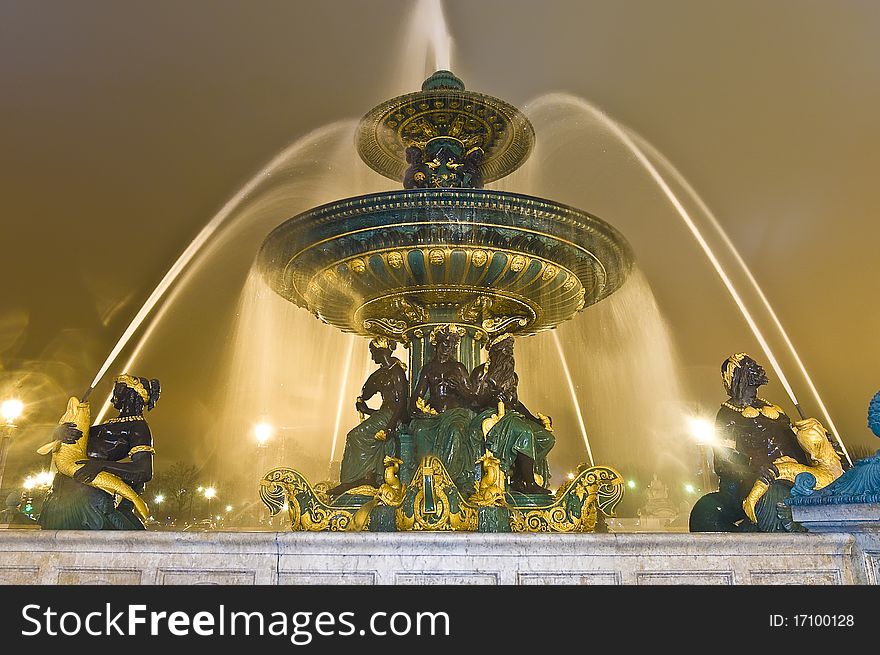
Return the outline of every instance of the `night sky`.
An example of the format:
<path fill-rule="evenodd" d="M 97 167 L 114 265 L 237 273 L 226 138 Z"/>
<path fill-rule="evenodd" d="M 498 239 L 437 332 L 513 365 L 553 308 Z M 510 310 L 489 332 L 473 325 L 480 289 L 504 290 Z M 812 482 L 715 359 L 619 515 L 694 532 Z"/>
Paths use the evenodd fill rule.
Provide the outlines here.
<path fill-rule="evenodd" d="M 41 465 L 33 449 L 44 442 L 68 395 L 82 392 L 132 317 L 186 245 L 241 187 L 285 146 L 325 124 L 356 119 L 387 97 L 417 90 L 419 61 L 404 48 L 413 3 L 404 1 L 270 2 L 31 2 L 6 0 L 0 4 L 0 244 L 0 397 L 20 396 L 29 406 L 9 464 L 25 473 Z M 558 91 L 587 99 L 652 143 L 684 175 L 717 217 L 774 306 L 847 444 L 874 450 L 879 445 L 864 425 L 868 401 L 880 386 L 880 274 L 877 267 L 880 202 L 880 5 L 870 2 L 789 0 L 727 3 L 633 1 L 622 3 L 572 1 L 448 0 L 444 5 L 454 43 L 452 68 L 468 87 L 525 107 L 541 95 Z M 662 193 L 619 144 L 586 128 L 578 145 L 543 153 L 554 163 L 543 188 L 556 200 L 575 204 L 617 226 L 628 238 L 672 332 L 689 393 L 710 417 L 724 398 L 718 367 L 727 355 L 744 350 L 768 365 L 734 304 Z M 235 388 L 227 370 L 230 326 L 247 267 L 267 229 L 260 227 L 207 266 L 206 278 L 163 318 L 163 326 L 130 373 L 162 379 L 165 395 L 150 420 L 161 462 L 210 460 L 218 388 Z M 768 317 L 758 316 L 807 414 L 818 415 L 818 407 Z M 336 180 L 327 200 L 345 195 L 347 176 L 390 189 L 355 157 Z M 762 393 L 795 414 L 769 366 L 772 383 Z M 277 224 L 305 207 L 277 206 Z M 97 391 L 106 393 L 116 365 Z M 291 362 L 291 375 L 308 375 Z"/>

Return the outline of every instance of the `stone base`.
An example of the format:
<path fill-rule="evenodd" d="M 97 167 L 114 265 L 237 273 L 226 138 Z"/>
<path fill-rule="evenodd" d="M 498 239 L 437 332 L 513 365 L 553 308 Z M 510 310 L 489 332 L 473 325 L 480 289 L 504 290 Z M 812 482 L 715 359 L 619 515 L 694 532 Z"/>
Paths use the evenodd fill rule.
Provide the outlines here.
<path fill-rule="evenodd" d="M 792 505 L 793 518 L 811 532 L 824 533 L 829 532 L 874 533 L 880 535 L 880 503 L 845 503 L 841 504 L 805 505 Z"/>
<path fill-rule="evenodd" d="M 549 534 L 409 533 L 344 533 L 104 532 L 1 530 L 0 535 L 0 584 L 583 584 L 859 584 L 880 582 L 880 535 L 839 533 L 819 534 Z"/>

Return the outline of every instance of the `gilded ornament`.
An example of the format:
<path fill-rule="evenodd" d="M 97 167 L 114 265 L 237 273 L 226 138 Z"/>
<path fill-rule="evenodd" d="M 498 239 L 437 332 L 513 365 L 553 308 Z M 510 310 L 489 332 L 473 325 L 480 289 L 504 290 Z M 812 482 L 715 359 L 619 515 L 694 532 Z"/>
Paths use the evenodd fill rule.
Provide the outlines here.
<path fill-rule="evenodd" d="M 118 376 L 114 380 L 113 382 L 121 384 L 135 391 L 143 400 L 145 402 L 149 402 L 149 394 L 142 383 L 139 378 L 127 374 Z"/>
<path fill-rule="evenodd" d="M 505 406 L 503 401 L 498 402 L 497 412 L 484 419 L 481 424 L 481 427 L 484 438 L 488 437 L 489 433 L 502 418 L 505 414 Z"/>
<path fill-rule="evenodd" d="M 471 262 L 474 266 L 479 268 L 483 266 L 487 263 L 488 259 L 488 253 L 483 250 L 473 250 L 471 257 Z"/>
<path fill-rule="evenodd" d="M 418 397 L 416 401 L 416 407 L 424 414 L 435 416 L 438 415 L 438 411 L 431 407 L 424 398 Z"/>
<path fill-rule="evenodd" d="M 444 251 L 440 249 L 432 249 L 429 253 L 429 260 L 430 264 L 437 266 L 444 264 L 446 255 Z"/>
<path fill-rule="evenodd" d="M 108 419 L 105 423 L 116 423 L 136 421 L 141 421 L 145 420 L 144 415 L 133 415 L 131 416 L 125 416 Z"/>
<path fill-rule="evenodd" d="M 422 460 L 421 466 L 410 487 L 411 492 L 414 492 L 412 508 L 407 508 L 408 503 L 403 503 L 396 511 L 396 525 L 398 530 L 427 531 L 476 531 L 479 523 L 477 508 L 465 503 L 441 462 L 436 456 L 429 456 Z M 429 494 L 432 503 L 426 502 Z"/>
<path fill-rule="evenodd" d="M 773 462 L 779 472 L 775 480 L 784 480 L 793 483 L 800 473 L 811 473 L 816 479 L 815 489 L 820 489 L 828 485 L 843 474 L 841 461 L 827 435 L 827 431 L 817 419 L 809 418 L 794 423 L 798 443 L 802 449 L 810 458 L 811 466 L 803 465 L 793 458 L 786 456 L 778 458 Z M 758 502 L 769 488 L 769 484 L 760 479 L 754 483 L 750 492 L 743 501 L 742 506 L 751 523 L 757 523 L 755 508 Z"/>
<path fill-rule="evenodd" d="M 144 445 L 140 445 L 132 448 L 129 452 L 127 457 L 130 457 L 136 454 L 146 452 L 154 455 L 157 453 L 153 447 Z"/>
<path fill-rule="evenodd" d="M 561 533 L 594 531 L 598 523 L 598 512 L 612 516 L 613 508 L 622 496 L 623 477 L 616 471 L 608 467 L 597 466 L 581 470 L 577 477 L 558 491 L 553 503 L 542 507 L 528 508 L 510 507 L 510 523 L 512 532 L 557 532 Z"/>
<path fill-rule="evenodd" d="M 512 271 L 517 273 L 522 271 L 525 268 L 527 261 L 525 257 L 520 255 L 515 255 L 511 261 L 510 268 Z"/>
<path fill-rule="evenodd" d="M 567 274 L 567 277 L 563 285 L 563 289 L 567 291 L 571 290 L 577 283 L 577 278 L 571 274 Z"/>
<path fill-rule="evenodd" d="M 725 369 L 722 375 L 725 386 L 729 389 L 732 383 L 734 371 L 741 366 L 742 360 L 749 356 L 745 353 L 737 353 L 732 355 L 726 360 Z"/>
<path fill-rule="evenodd" d="M 356 258 L 350 261 L 349 265 L 352 271 L 359 274 L 366 272 L 366 264 L 363 259 Z"/>
<path fill-rule="evenodd" d="M 505 506 L 505 475 L 501 472 L 500 460 L 487 449 L 485 453 L 477 462 L 482 465 L 482 475 L 477 490 L 468 500 L 469 504 L 480 506 Z"/>
<path fill-rule="evenodd" d="M 740 407 L 727 401 L 723 402 L 722 406 L 737 412 L 746 418 L 755 418 L 762 415 L 772 420 L 776 420 L 784 413 L 782 408 L 762 398 L 756 399 L 767 404 L 761 407 L 755 407 L 751 405 Z"/>
<path fill-rule="evenodd" d="M 558 268 L 552 265 L 548 264 L 545 268 L 542 274 L 542 280 L 547 281 L 551 280 L 556 276 L 558 272 Z"/>
<path fill-rule="evenodd" d="M 393 507 L 398 507 L 403 502 L 406 492 L 406 488 L 399 478 L 399 467 L 404 463 L 401 459 L 390 456 L 386 456 L 383 461 L 385 468 L 383 476 L 383 483 L 376 493 L 376 500 L 383 505 Z"/>
<path fill-rule="evenodd" d="M 392 268 L 396 269 L 400 269 L 403 265 L 403 257 L 400 252 L 393 251 L 388 253 L 387 258 L 388 263 Z"/>
<path fill-rule="evenodd" d="M 276 468 L 267 473 L 260 483 L 260 497 L 270 510 L 272 517 L 286 506 L 291 524 L 291 530 L 318 531 L 349 531 L 366 529 L 368 521 L 358 523 L 354 521 L 356 511 L 347 508 L 335 507 L 326 503 L 326 496 L 319 495 L 301 474 L 291 468 Z"/>

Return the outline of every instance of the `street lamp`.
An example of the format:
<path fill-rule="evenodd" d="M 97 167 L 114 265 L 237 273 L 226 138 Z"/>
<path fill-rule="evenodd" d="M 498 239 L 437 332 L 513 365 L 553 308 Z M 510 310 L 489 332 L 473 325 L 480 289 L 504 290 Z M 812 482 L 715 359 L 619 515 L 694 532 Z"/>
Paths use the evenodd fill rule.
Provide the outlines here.
<path fill-rule="evenodd" d="M 258 444 L 258 447 L 262 448 L 265 447 L 268 441 L 272 436 L 274 432 L 274 428 L 272 424 L 266 421 L 261 421 L 254 426 L 254 434 Z"/>
<path fill-rule="evenodd" d="M 203 494 L 208 502 L 208 508 L 209 520 L 213 518 L 212 510 L 213 504 L 213 500 L 216 496 L 217 493 L 214 487 L 211 486 L 204 489 Z"/>
<path fill-rule="evenodd" d="M 17 419 L 22 415 L 24 408 L 24 404 L 19 399 L 7 399 L 0 404 L 0 414 L 7 425 L 14 426 Z"/>
<path fill-rule="evenodd" d="M 0 403 L 0 416 L 2 416 L 3 424 L 0 428 L 0 488 L 1 490 L 8 452 L 16 426 L 15 422 L 23 413 L 24 409 L 24 405 L 19 399 L 8 399 Z"/>

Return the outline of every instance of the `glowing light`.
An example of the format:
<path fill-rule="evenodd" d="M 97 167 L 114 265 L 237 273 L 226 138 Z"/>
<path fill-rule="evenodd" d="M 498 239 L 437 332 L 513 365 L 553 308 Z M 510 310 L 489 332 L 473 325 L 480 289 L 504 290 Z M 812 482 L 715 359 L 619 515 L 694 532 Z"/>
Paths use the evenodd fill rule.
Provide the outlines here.
<path fill-rule="evenodd" d="M 631 489 L 632 489 L 636 488 L 636 483 L 634 480 L 631 480 L 627 481 L 627 486 Z"/>
<path fill-rule="evenodd" d="M 570 480 L 574 480 L 575 476 L 575 474 L 570 472 L 567 475 L 567 479 Z"/>
<path fill-rule="evenodd" d="M 204 489 L 204 494 L 205 498 L 210 500 L 216 497 L 216 489 L 213 487 L 209 487 Z"/>
<path fill-rule="evenodd" d="M 230 505 L 227 505 L 225 508 L 225 510 L 227 513 L 232 511 L 233 509 L 234 508 Z"/>
<path fill-rule="evenodd" d="M 694 485 L 690 484 L 686 484 L 685 487 L 685 491 L 690 494 L 695 492 L 695 488 Z"/>
<path fill-rule="evenodd" d="M 47 471 L 40 471 L 34 478 L 37 487 L 46 487 L 51 486 L 54 480 L 55 474 L 51 472 Z"/>
<path fill-rule="evenodd" d="M 197 486 L 197 492 L 201 493 L 204 492 L 204 488 L 203 486 L 199 486 L 198 488 Z"/>
<path fill-rule="evenodd" d="M 716 442 L 714 424 L 708 419 L 697 417 L 689 417 L 687 420 L 689 431 L 698 444 L 710 444 Z"/>
<path fill-rule="evenodd" d="M 4 401 L 0 405 L 0 414 L 7 424 L 11 425 L 22 415 L 24 408 L 23 402 L 17 399 L 9 399 Z"/>
<path fill-rule="evenodd" d="M 160 503 L 164 502 L 165 498 L 163 494 L 157 494 L 154 498 L 154 502 L 157 504 L 162 504 Z"/>
<path fill-rule="evenodd" d="M 32 476 L 28 476 L 25 480 L 22 487 L 26 490 L 31 490 L 36 486 L 36 482 Z"/>
<path fill-rule="evenodd" d="M 255 425 L 254 430 L 254 434 L 259 446 L 262 447 L 266 445 L 267 441 L 271 438 L 274 433 L 274 428 L 272 424 L 266 421 L 263 421 Z"/>

